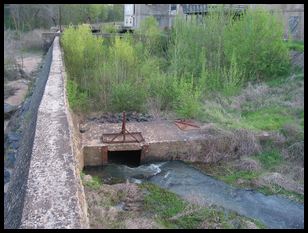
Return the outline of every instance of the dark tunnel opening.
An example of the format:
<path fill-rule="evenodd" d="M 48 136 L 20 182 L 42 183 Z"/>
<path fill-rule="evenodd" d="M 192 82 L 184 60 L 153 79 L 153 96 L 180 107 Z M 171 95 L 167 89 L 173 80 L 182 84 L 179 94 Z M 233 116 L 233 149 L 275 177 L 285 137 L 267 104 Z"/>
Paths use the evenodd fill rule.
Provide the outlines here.
<path fill-rule="evenodd" d="M 141 151 L 142 150 L 132 150 L 128 151 L 108 151 L 108 163 L 120 164 L 124 164 L 128 166 L 136 167 L 140 165 Z"/>

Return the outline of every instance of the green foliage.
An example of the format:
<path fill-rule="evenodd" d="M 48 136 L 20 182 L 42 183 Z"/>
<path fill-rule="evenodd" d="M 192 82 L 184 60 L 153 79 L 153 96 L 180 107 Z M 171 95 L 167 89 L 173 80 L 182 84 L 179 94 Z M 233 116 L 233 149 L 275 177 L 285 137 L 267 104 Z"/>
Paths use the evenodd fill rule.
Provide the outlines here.
<path fill-rule="evenodd" d="M 85 110 L 87 106 L 87 94 L 81 90 L 80 89 L 76 83 L 72 80 L 67 80 L 67 92 L 69 104 L 72 110 Z"/>
<path fill-rule="evenodd" d="M 291 191 L 287 190 L 280 186 L 276 184 L 274 184 L 270 187 L 266 186 L 261 186 L 263 187 L 258 188 L 258 191 L 266 195 L 273 195 L 273 194 L 277 195 L 277 194 L 285 196 L 300 203 L 304 204 L 304 196 L 305 195 L 301 194 Z"/>
<path fill-rule="evenodd" d="M 158 214 L 162 218 L 169 218 L 184 210 L 185 206 L 185 202 L 179 198 L 176 194 L 170 192 L 155 185 L 149 183 L 145 183 L 141 186 L 147 189 L 146 190 L 150 192 L 144 199 L 145 209 Z"/>
<path fill-rule="evenodd" d="M 101 187 L 102 183 L 99 177 L 97 176 L 93 176 L 91 180 L 89 181 L 84 181 L 83 179 L 83 184 L 88 187 L 95 190 L 99 189 Z"/>
<path fill-rule="evenodd" d="M 223 84 L 223 91 L 224 95 L 229 96 L 231 96 L 237 94 L 241 88 L 243 84 L 243 71 L 240 69 L 236 60 L 235 53 L 233 52 L 230 63 L 229 70 L 224 69 L 224 73 L 223 71 L 224 76 L 222 84 Z"/>
<path fill-rule="evenodd" d="M 145 55 L 151 56 L 152 55 L 160 55 L 162 52 L 164 43 L 163 45 L 162 41 L 163 39 L 161 30 L 160 30 L 158 21 L 152 16 L 150 16 L 141 21 L 139 29 L 136 30 L 136 32 L 142 42 L 143 42 L 145 51 L 144 50 Z"/>
<path fill-rule="evenodd" d="M 273 106 L 273 107 L 262 108 L 258 110 L 257 111 L 244 113 L 247 122 L 252 126 L 257 129 L 266 130 L 276 130 L 281 129 L 281 127 L 285 124 L 293 121 L 294 119 L 293 118 L 284 108 L 278 107 Z"/>
<path fill-rule="evenodd" d="M 177 98 L 175 104 L 175 110 L 178 116 L 184 118 L 195 118 L 199 116 L 201 111 L 201 105 L 200 100 L 201 92 L 197 89 L 199 88 L 194 88 L 193 78 L 188 83 L 185 79 L 181 78 L 177 83 L 176 86 Z"/>
<path fill-rule="evenodd" d="M 155 17 L 146 18 L 134 35 L 127 34 L 120 38 L 116 37 L 105 41 L 94 37 L 86 25 L 66 29 L 61 40 L 64 49 L 65 61 L 70 80 L 75 82 L 70 87 L 70 101 L 75 108 L 84 111 L 96 110 L 111 111 L 146 111 L 145 106 L 153 104 L 160 110 L 170 110 L 175 112 L 178 117 L 204 119 L 216 121 L 237 127 L 256 129 L 275 130 L 290 119 L 289 115 L 275 108 L 267 110 L 261 110 L 242 114 L 224 110 L 222 106 L 204 107 L 203 99 L 210 99 L 216 91 L 227 97 L 236 95 L 245 84 L 246 80 L 257 79 L 268 80 L 287 71 L 289 62 L 287 45 L 281 39 L 283 28 L 279 21 L 279 17 L 264 10 L 248 11 L 238 18 L 234 19 L 234 13 L 219 9 L 215 12 L 211 12 L 201 21 L 194 17 L 187 21 L 183 18 L 176 17 L 170 36 L 166 37 L 159 27 Z M 93 6 L 91 14 L 98 15 L 98 8 Z"/>
<path fill-rule="evenodd" d="M 148 194 L 144 198 L 144 207 L 146 211 L 155 216 L 156 221 L 168 228 L 175 229 L 192 229 L 199 228 L 201 224 L 207 223 L 208 228 L 218 227 L 227 228 L 234 228 L 230 222 L 235 218 L 241 221 L 248 220 L 248 218 L 239 215 L 234 212 L 223 212 L 212 207 L 203 207 L 188 203 L 175 194 L 168 191 L 157 186 L 153 184 L 148 183 L 144 183 L 139 186 L 146 190 Z M 249 220 L 256 223 L 256 220 L 249 219 Z M 245 228 L 245 223 L 241 227 Z M 261 224 L 260 227 L 264 227 Z M 219 222 L 216 220 L 219 219 Z"/>
<path fill-rule="evenodd" d="M 103 32 L 110 33 L 116 33 L 118 31 L 115 25 L 113 24 L 107 23 L 109 24 L 106 24 L 101 27 L 101 31 Z"/>
<path fill-rule="evenodd" d="M 282 161 L 282 157 L 278 151 L 276 150 L 270 150 L 272 151 L 267 151 L 259 154 L 257 157 L 260 161 L 264 167 L 264 168 L 269 169 L 277 165 L 279 165 Z"/>
<path fill-rule="evenodd" d="M 287 41 L 286 43 L 289 50 L 294 50 L 300 52 L 304 52 L 304 43 L 303 41 L 291 40 L 292 41 Z"/>
<path fill-rule="evenodd" d="M 93 23 L 123 21 L 124 19 L 124 15 L 123 4 L 4 4 L 4 25 L 6 29 L 10 28 L 15 30 L 28 31 L 37 28 L 46 28 L 46 29 L 59 24 L 59 12 L 61 12 L 61 25 L 67 25 L 72 24 L 76 25 L 84 23 Z"/>
<path fill-rule="evenodd" d="M 137 86 L 133 86 L 130 82 L 125 81 L 121 82 L 122 83 L 112 85 L 111 88 L 112 88 L 112 92 L 110 101 L 111 105 L 111 109 L 116 112 L 127 111 L 135 111 L 140 112 L 144 111 L 143 106 L 145 102 L 145 96 L 144 89 Z"/>
<path fill-rule="evenodd" d="M 278 76 L 286 73 L 289 71 L 290 65 L 288 51 L 286 44 L 283 42 L 282 38 L 284 31 L 284 27 L 280 15 L 276 14 L 272 14 L 268 11 L 261 8 L 256 9 L 247 9 L 244 15 L 240 19 L 233 22 L 226 29 L 224 43 L 226 57 L 229 58 L 235 53 L 239 66 L 245 68 L 246 79 L 267 79 L 274 76 Z"/>
<path fill-rule="evenodd" d="M 232 171 L 230 174 L 222 176 L 219 178 L 226 182 L 230 184 L 234 184 L 238 179 L 241 179 L 251 181 L 259 176 L 259 173 L 254 171 Z"/>

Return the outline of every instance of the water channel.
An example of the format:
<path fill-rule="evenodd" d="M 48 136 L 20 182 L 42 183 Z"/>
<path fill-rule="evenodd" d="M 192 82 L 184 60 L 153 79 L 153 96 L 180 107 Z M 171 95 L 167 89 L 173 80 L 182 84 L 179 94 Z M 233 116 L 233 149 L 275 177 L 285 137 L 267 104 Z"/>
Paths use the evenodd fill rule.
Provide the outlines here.
<path fill-rule="evenodd" d="M 234 211 L 242 215 L 259 220 L 269 228 L 289 229 L 290 228 L 304 228 L 304 205 L 278 195 L 271 195 L 267 196 L 261 193 L 251 190 L 241 189 L 235 188 L 221 181 L 217 180 L 194 168 L 192 166 L 181 161 L 169 161 L 165 162 L 146 164 L 136 167 L 129 167 L 125 165 L 109 164 L 102 167 L 89 167 L 85 168 L 85 173 L 94 176 L 98 176 L 106 182 L 111 179 L 128 180 L 135 183 L 141 183 L 145 181 L 150 182 L 177 194 L 185 199 L 193 195 L 197 197 L 200 203 L 205 205 L 212 204 Z"/>

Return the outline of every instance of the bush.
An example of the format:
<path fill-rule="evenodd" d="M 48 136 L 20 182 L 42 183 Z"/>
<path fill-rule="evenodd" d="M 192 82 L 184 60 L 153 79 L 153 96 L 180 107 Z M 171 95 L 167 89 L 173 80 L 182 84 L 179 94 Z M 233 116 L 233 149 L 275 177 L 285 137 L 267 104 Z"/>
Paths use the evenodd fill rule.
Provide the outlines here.
<path fill-rule="evenodd" d="M 87 109 L 88 105 L 87 94 L 79 88 L 77 84 L 72 80 L 67 80 L 67 92 L 69 104 L 72 110 L 79 110 L 83 111 L 83 110 Z"/>
<path fill-rule="evenodd" d="M 169 38 L 165 37 L 154 17 L 146 18 L 134 35 L 126 34 L 121 38 L 117 37 L 104 41 L 92 35 L 90 28 L 86 25 L 79 26 L 75 29 L 71 27 L 65 30 L 61 40 L 64 50 L 65 60 L 69 80 L 73 81 L 70 99 L 75 107 L 87 106 L 87 110 L 120 111 L 144 111 L 146 103 L 155 103 L 160 110 L 174 110 L 179 117 L 188 118 L 200 118 L 202 109 L 201 98 L 211 99 L 219 92 L 225 96 L 236 95 L 240 89 L 244 86 L 246 81 L 258 79 L 265 80 L 285 74 L 289 68 L 289 61 L 287 44 L 282 41 L 283 28 L 278 16 L 261 9 L 255 10 L 248 10 L 238 17 L 234 17 L 234 12 L 228 12 L 223 8 L 217 8 L 216 12 L 211 12 L 200 22 L 194 15 L 190 21 L 177 17 Z M 246 119 L 242 120 L 240 114 L 236 115 L 214 105 L 214 109 L 204 110 L 204 116 L 236 127 L 240 126 L 248 128 L 276 130 L 283 124 L 289 121 L 290 116 L 279 111 L 270 113 L 269 120 L 261 117 L 266 112 L 246 113 Z"/>
<path fill-rule="evenodd" d="M 239 64 L 239 66 L 244 68 L 247 79 L 251 80 L 254 79 L 262 79 L 260 80 L 268 79 L 274 76 L 278 76 L 283 75 L 289 71 L 290 66 L 288 48 L 282 39 L 284 31 L 284 27 L 280 15 L 272 14 L 268 11 L 260 8 L 255 9 L 247 9 L 245 13 L 237 20 L 233 21 L 225 31 L 224 46 L 227 59 L 231 58 L 235 51 L 236 59 Z"/>
<path fill-rule="evenodd" d="M 144 89 L 138 87 L 127 81 L 121 83 L 112 85 L 111 89 L 112 88 L 110 104 L 111 104 L 110 108 L 111 110 L 116 112 L 127 111 L 135 111 L 140 112 L 144 110 L 145 98 L 145 96 Z"/>
<path fill-rule="evenodd" d="M 91 80 L 93 71 L 100 65 L 101 60 L 103 56 L 103 42 L 102 38 L 97 38 L 92 35 L 90 27 L 87 25 L 80 25 L 75 29 L 74 27 L 70 27 L 66 29 L 61 39 L 61 43 L 63 47 L 64 51 L 64 55 L 66 67 L 69 74 L 69 78 L 75 81 L 78 85 L 83 87 L 85 90 L 90 91 L 91 87 Z"/>
<path fill-rule="evenodd" d="M 102 25 L 101 30 L 103 32 L 112 33 L 116 33 L 118 31 L 116 26 L 113 24 L 107 23 L 109 24 Z"/>
<path fill-rule="evenodd" d="M 137 35 L 138 35 L 140 40 L 143 42 L 145 50 L 144 53 L 149 56 L 152 55 L 156 55 L 158 56 L 162 54 L 163 46 L 164 46 L 163 39 L 163 35 L 161 29 L 159 28 L 159 24 L 157 20 L 152 16 L 150 16 L 141 21 L 139 29 L 136 30 Z"/>
<path fill-rule="evenodd" d="M 188 82 L 182 78 L 177 82 L 176 86 L 177 98 L 174 105 L 175 106 L 175 110 L 178 116 L 182 118 L 195 118 L 199 116 L 201 111 L 201 105 L 200 100 L 201 92 L 197 89 L 199 88 L 194 88 L 193 79 L 193 77 L 190 82 Z"/>

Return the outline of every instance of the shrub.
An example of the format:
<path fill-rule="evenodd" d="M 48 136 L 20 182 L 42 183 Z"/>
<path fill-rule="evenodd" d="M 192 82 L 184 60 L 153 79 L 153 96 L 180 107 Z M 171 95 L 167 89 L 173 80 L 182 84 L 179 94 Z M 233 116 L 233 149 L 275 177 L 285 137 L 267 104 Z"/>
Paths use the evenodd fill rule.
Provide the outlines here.
<path fill-rule="evenodd" d="M 113 24 L 107 23 L 109 24 L 102 25 L 101 30 L 101 31 L 109 33 L 116 33 L 118 31 L 116 26 Z"/>
<path fill-rule="evenodd" d="M 226 28 L 224 36 L 224 45 L 226 57 L 230 60 L 235 50 L 236 59 L 241 67 L 245 68 L 246 79 L 268 79 L 274 76 L 282 75 L 288 72 L 290 67 L 289 60 L 288 50 L 286 45 L 282 39 L 284 31 L 284 27 L 280 15 L 272 14 L 268 11 L 260 8 L 255 9 L 247 9 L 246 11 L 240 19 L 234 21 Z"/>
<path fill-rule="evenodd" d="M 79 25 L 76 29 L 72 27 L 66 29 L 61 39 L 62 47 L 63 45 L 65 62 L 69 74 L 69 78 L 75 81 L 78 85 L 82 86 L 85 90 L 90 91 L 91 89 L 91 83 L 92 73 L 100 63 L 103 56 L 103 42 L 102 38 L 97 38 L 92 35 L 90 27 L 87 25 Z"/>
<path fill-rule="evenodd" d="M 200 100 L 201 92 L 197 89 L 199 88 L 194 88 L 193 79 L 193 77 L 190 82 L 188 82 L 183 78 L 177 82 L 176 86 L 177 98 L 174 105 L 175 106 L 175 110 L 178 116 L 184 118 L 195 118 L 199 116 L 201 111 L 201 105 Z"/>
<path fill-rule="evenodd" d="M 84 185 L 90 188 L 95 190 L 99 189 L 102 184 L 102 183 L 99 177 L 97 176 L 93 176 L 91 180 L 89 181 L 84 181 Z"/>
<path fill-rule="evenodd" d="M 111 88 L 112 88 L 110 104 L 111 104 L 110 108 L 111 110 L 116 112 L 127 111 L 144 111 L 145 97 L 144 89 L 137 86 L 135 86 L 131 83 L 127 81 L 123 82 L 118 84 L 113 84 Z"/>
<path fill-rule="evenodd" d="M 144 45 L 145 51 L 144 51 L 146 55 L 161 55 L 163 49 L 163 45 L 162 40 L 163 42 L 163 36 L 161 30 L 160 30 L 158 21 L 152 16 L 150 16 L 141 21 L 139 29 L 136 30 L 137 35 L 138 35 L 140 40 L 142 41 Z"/>
<path fill-rule="evenodd" d="M 76 83 L 72 80 L 67 80 L 67 91 L 68 99 L 70 107 L 74 110 L 79 110 L 83 111 L 83 110 L 87 109 L 88 106 L 86 105 L 88 104 L 87 95 L 84 91 L 80 90 L 80 89 Z"/>

